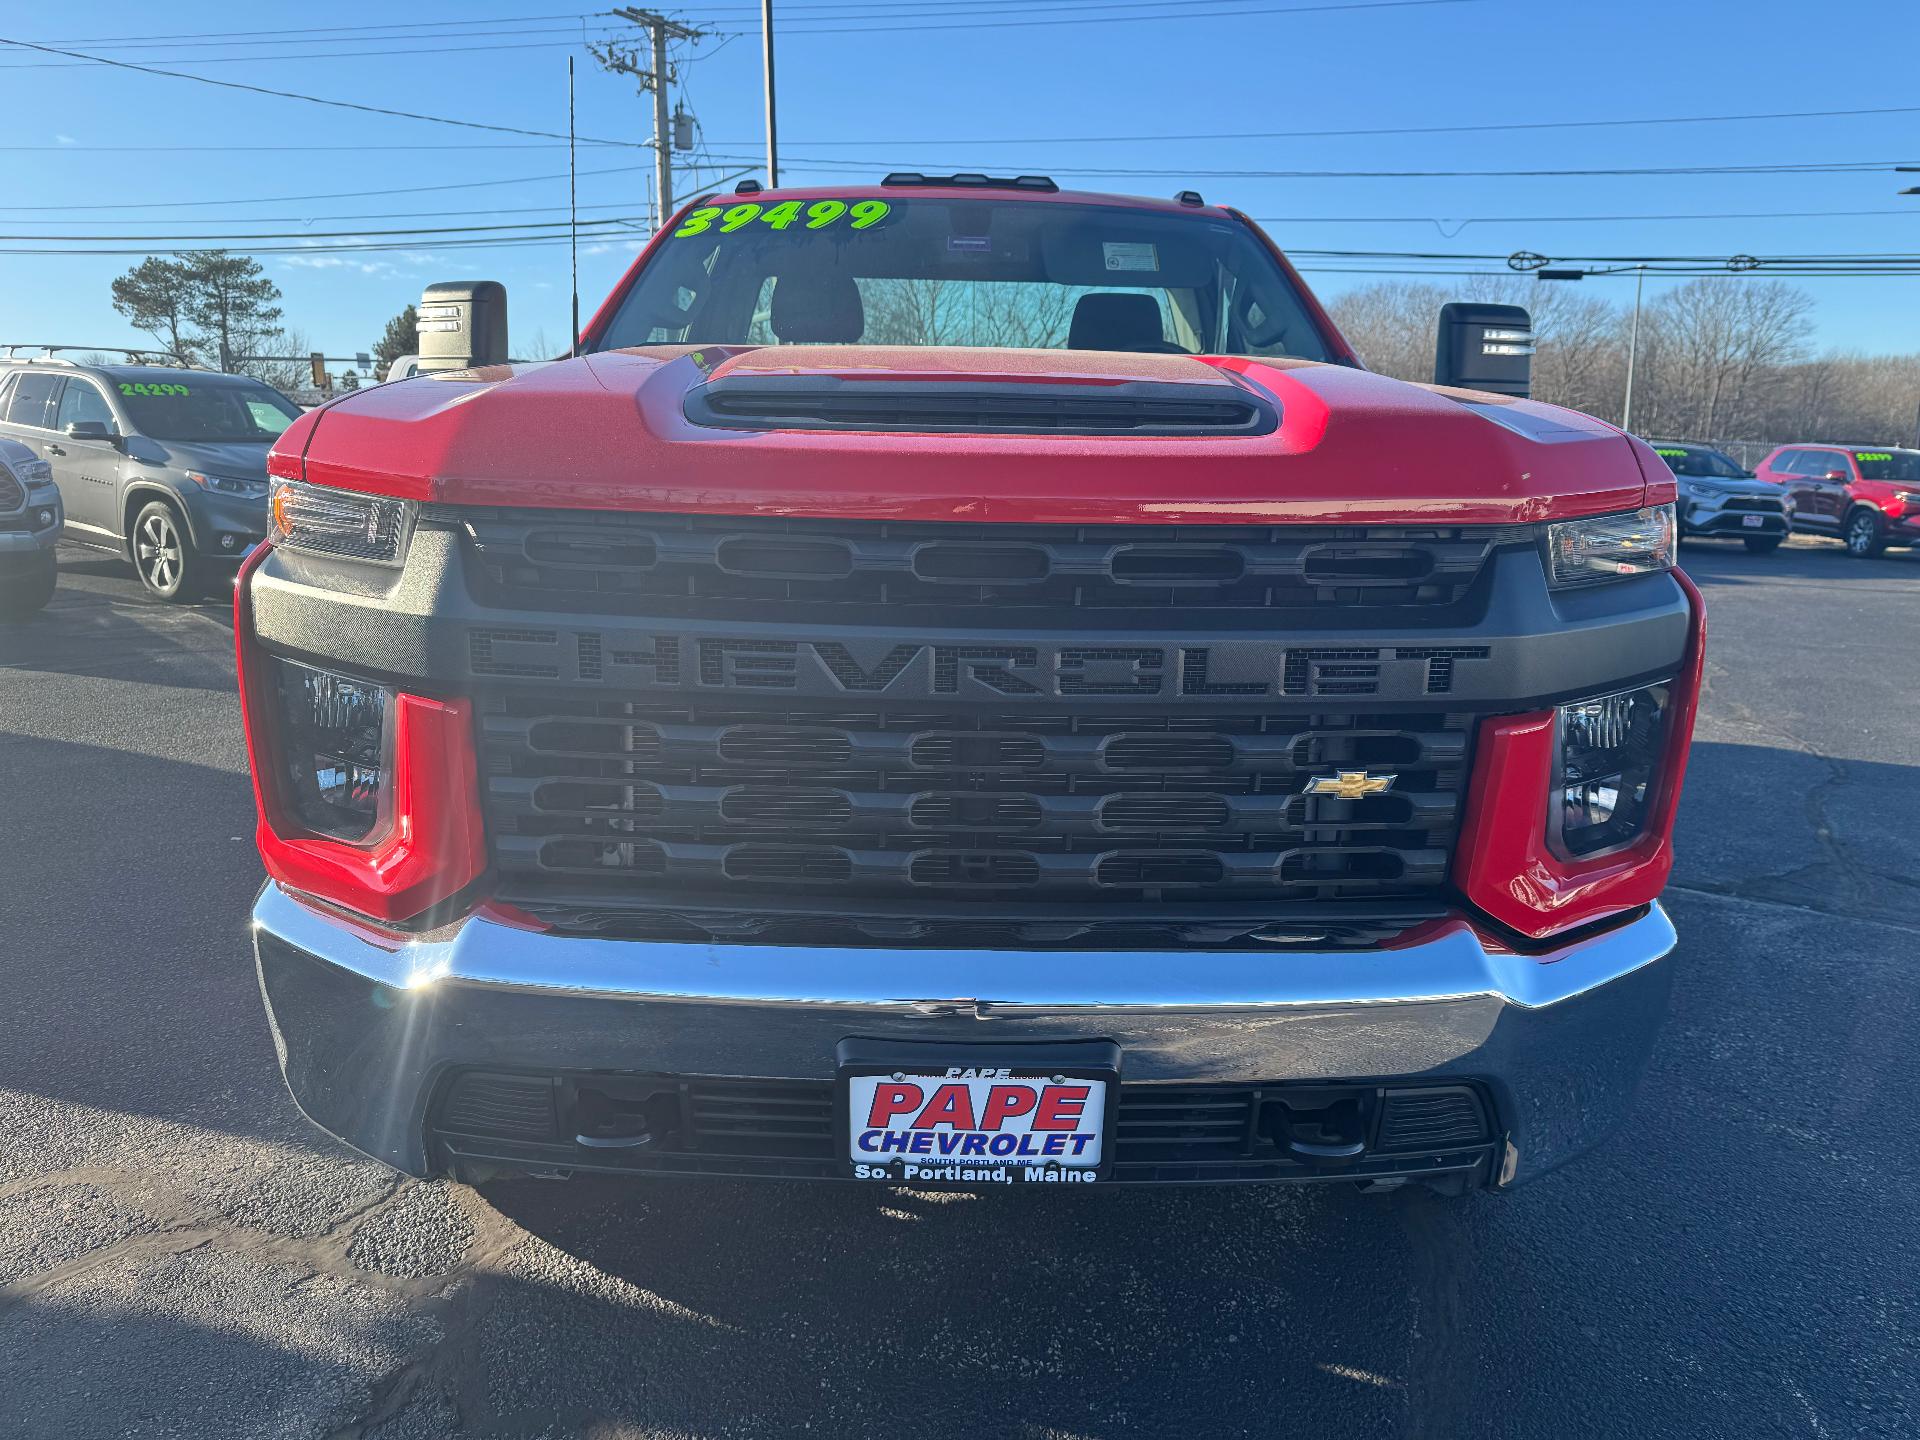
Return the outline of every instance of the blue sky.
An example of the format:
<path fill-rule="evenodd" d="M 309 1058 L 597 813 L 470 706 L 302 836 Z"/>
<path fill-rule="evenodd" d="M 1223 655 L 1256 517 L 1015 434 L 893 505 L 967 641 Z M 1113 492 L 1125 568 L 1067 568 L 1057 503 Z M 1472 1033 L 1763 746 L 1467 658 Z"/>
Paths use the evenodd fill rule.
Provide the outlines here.
<path fill-rule="evenodd" d="M 1207 178 L 1205 170 L 1501 170 L 1920 162 L 1920 112 L 1782 120 L 1307 138 L 1183 138 L 1282 132 L 1578 122 L 1920 105 L 1910 77 L 1920 46 L 1920 6 L 1909 0 L 1834 0 L 1815 9 L 1785 0 L 1637 0 L 1568 10 L 1508 0 L 1433 0 L 1283 11 L 1279 0 L 776 0 L 782 155 L 790 182 L 869 181 L 890 168 L 1046 173 L 1081 188 L 1165 194 L 1190 186 L 1263 219 L 1283 248 L 1585 255 L 1920 253 L 1920 199 L 1894 193 L 1919 179 L 1881 169 L 1834 173 L 1605 177 Z M 565 244 L 454 249 L 432 236 L 366 236 L 372 230 L 543 222 L 565 215 L 565 148 L 537 139 L 350 112 L 0 47 L 8 116 L 0 213 L 7 236 L 162 236 L 275 232 L 295 238 L 246 242 L 284 292 L 288 321 L 333 355 L 368 349 L 385 321 L 434 279 L 494 277 L 509 285 L 515 351 L 525 353 L 537 332 L 561 346 L 568 326 Z M 628 79 L 603 72 L 578 43 L 606 22 L 567 0 L 489 0 L 459 4 L 115 3 L 0 8 L 0 35 L 246 84 L 528 129 L 565 131 L 566 55 L 576 54 L 580 134 L 636 142 L 649 134 L 649 110 Z M 716 33 L 682 53 L 683 98 L 700 123 L 707 182 L 750 166 L 762 151 L 758 0 L 716 0 L 669 11 Z M 141 339 L 109 306 L 109 282 L 139 257 L 0 254 L 0 340 L 125 344 Z M 588 314 L 630 258 L 648 199 L 649 151 L 587 144 L 580 152 L 582 217 L 626 221 L 581 243 L 582 314 Z M 1819 345 L 1872 351 L 1920 349 L 1920 277 L 1799 279 L 1816 297 Z M 1368 282 L 1343 261 L 1301 261 L 1323 295 Z M 318 254 L 320 231 L 393 249 Z M 1587 292 L 1630 300 L 1631 277 L 1583 282 Z M 117 247 L 165 253 L 182 245 L 130 239 Z M 408 22 L 443 22 L 426 40 Z"/>

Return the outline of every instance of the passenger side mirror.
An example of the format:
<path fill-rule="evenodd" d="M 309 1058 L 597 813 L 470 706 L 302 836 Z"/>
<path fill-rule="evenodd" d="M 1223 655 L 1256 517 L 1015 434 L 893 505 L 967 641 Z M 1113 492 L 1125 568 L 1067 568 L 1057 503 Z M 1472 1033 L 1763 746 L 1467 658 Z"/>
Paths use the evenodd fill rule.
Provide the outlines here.
<path fill-rule="evenodd" d="M 112 444 L 117 445 L 120 440 L 119 434 L 104 422 L 93 420 L 80 420 L 71 422 L 67 427 L 66 434 L 72 440 Z"/>
<path fill-rule="evenodd" d="M 506 363 L 509 357 L 506 290 L 500 282 L 486 281 L 442 282 L 427 286 L 418 308 L 418 353 L 421 372 L 444 371 Z"/>
<path fill-rule="evenodd" d="M 1485 303 L 1453 302 L 1442 306 L 1438 330 L 1434 382 L 1440 385 L 1473 389 L 1525 398 L 1531 392 L 1531 360 L 1534 350 L 1530 316 L 1523 307 Z"/>

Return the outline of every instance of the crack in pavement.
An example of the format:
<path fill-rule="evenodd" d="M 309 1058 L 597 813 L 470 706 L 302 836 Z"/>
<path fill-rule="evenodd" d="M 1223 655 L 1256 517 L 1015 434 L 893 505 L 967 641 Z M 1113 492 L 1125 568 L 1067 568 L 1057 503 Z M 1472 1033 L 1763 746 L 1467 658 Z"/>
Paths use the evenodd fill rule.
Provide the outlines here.
<path fill-rule="evenodd" d="M 1745 878 L 1724 886 L 1695 886 L 1702 891 L 1789 904 L 1797 902 L 1780 900 L 1777 891 L 1801 892 L 1800 908 L 1905 926 L 1899 914 L 1887 915 L 1886 897 L 1875 886 L 1920 891 L 1920 883 L 1909 875 L 1882 868 L 1872 858 L 1856 854 L 1828 811 L 1832 797 L 1853 784 L 1848 762 L 1826 753 L 1817 743 L 1776 720 L 1762 720 L 1750 705 L 1715 688 L 1715 679 L 1726 679 L 1730 672 L 1710 660 L 1703 671 L 1702 703 L 1715 702 L 1715 723 L 1745 729 L 1775 742 L 1778 748 L 1794 751 L 1825 767 L 1825 777 L 1805 793 L 1804 813 L 1811 839 L 1823 857 L 1811 863 Z M 1822 896 L 1844 894 L 1843 904 L 1822 903 Z"/>

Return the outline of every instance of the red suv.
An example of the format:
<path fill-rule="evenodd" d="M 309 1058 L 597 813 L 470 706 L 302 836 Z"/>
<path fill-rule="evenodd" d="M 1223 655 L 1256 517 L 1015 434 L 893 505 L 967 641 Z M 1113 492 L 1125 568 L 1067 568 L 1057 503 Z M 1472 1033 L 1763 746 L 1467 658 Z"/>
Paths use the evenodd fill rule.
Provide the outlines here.
<path fill-rule="evenodd" d="M 1829 535 L 1843 540 L 1852 556 L 1877 556 L 1889 546 L 1920 544 L 1920 450 L 1798 445 L 1776 448 L 1755 471 L 1758 478 L 1785 485 L 1794 509 L 1794 531 Z"/>

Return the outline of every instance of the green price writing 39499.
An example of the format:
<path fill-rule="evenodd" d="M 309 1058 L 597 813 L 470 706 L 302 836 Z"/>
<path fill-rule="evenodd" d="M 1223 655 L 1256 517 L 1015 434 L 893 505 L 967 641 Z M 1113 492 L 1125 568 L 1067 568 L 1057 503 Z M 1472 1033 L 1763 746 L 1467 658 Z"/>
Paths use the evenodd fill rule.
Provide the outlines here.
<path fill-rule="evenodd" d="M 729 207 L 707 206 L 693 209 L 673 233 L 674 238 L 695 236 L 712 231 L 729 234 L 756 222 L 781 232 L 797 225 L 807 230 L 820 230 L 844 221 L 850 229 L 863 230 L 881 222 L 892 210 L 886 201 L 868 200 L 850 202 L 829 199 L 808 203 L 789 201 L 769 206 L 746 202 Z"/>

